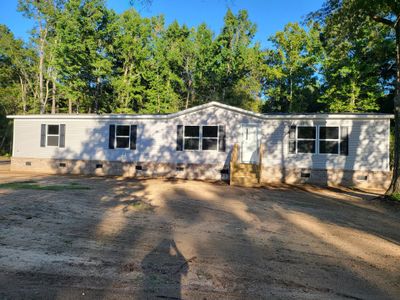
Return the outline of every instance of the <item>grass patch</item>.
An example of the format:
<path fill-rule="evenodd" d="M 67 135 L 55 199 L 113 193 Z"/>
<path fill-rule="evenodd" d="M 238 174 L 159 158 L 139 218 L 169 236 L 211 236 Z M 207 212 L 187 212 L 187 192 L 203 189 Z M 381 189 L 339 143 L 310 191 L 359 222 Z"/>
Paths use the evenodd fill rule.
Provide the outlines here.
<path fill-rule="evenodd" d="M 390 196 L 391 200 L 398 201 L 400 202 L 400 193 L 396 193 Z"/>
<path fill-rule="evenodd" d="M 13 182 L 0 184 L 0 188 L 5 189 L 12 189 L 17 190 L 21 189 L 42 190 L 60 191 L 65 190 L 87 190 L 91 188 L 84 186 L 83 186 L 78 183 L 73 183 L 57 185 L 42 185 L 35 181 L 30 180 L 28 181 Z"/>
<path fill-rule="evenodd" d="M 138 202 L 134 202 L 130 204 L 130 207 L 134 209 L 135 210 L 143 211 L 144 210 L 152 210 L 153 208 L 150 204 L 140 201 L 136 201 Z"/>
<path fill-rule="evenodd" d="M 154 209 L 154 208 L 151 204 L 138 200 L 127 200 L 129 201 L 124 201 L 125 205 L 124 212 L 126 212 L 130 210 L 137 211 L 149 211 Z"/>

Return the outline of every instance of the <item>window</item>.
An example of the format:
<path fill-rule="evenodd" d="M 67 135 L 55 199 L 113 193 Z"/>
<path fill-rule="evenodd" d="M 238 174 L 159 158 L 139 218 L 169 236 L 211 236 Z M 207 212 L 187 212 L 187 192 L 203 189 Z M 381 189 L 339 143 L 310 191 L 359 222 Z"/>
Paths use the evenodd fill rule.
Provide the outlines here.
<path fill-rule="evenodd" d="M 298 126 L 297 129 L 297 153 L 315 153 L 316 135 L 316 128 L 313 126 Z"/>
<path fill-rule="evenodd" d="M 40 147 L 44 147 L 49 146 L 64 148 L 65 147 L 65 143 L 66 125 L 64 124 L 41 124 L 40 127 Z"/>
<path fill-rule="evenodd" d="M 319 153 L 324 154 L 338 154 L 339 152 L 339 127 L 328 127 L 323 126 L 319 127 Z"/>
<path fill-rule="evenodd" d="M 218 148 L 218 126 L 203 126 L 202 129 L 202 150 L 217 150 Z"/>
<path fill-rule="evenodd" d="M 219 126 L 184 126 L 183 142 L 184 150 L 208 150 L 217 151 L 219 148 Z"/>
<path fill-rule="evenodd" d="M 289 130 L 289 153 L 293 154 L 300 153 L 310 153 L 329 154 L 348 155 L 349 134 L 348 127 L 330 126 L 291 126 Z M 318 137 L 316 136 L 317 130 L 318 127 Z M 316 145 L 318 145 L 318 152 L 316 146 Z"/>
<path fill-rule="evenodd" d="M 115 133 L 116 139 L 116 148 L 129 148 L 130 142 L 130 126 L 128 125 L 116 125 L 116 135 Z"/>
<path fill-rule="evenodd" d="M 117 148 L 121 149 L 127 149 L 136 150 L 137 132 L 137 125 L 123 125 L 109 124 L 109 134 L 108 149 L 115 149 Z"/>
<path fill-rule="evenodd" d="M 184 129 L 184 149 L 187 150 L 199 150 L 200 140 L 200 127 L 198 126 L 185 126 Z"/>
<path fill-rule="evenodd" d="M 59 127 L 61 126 L 57 125 L 47 125 L 47 146 L 59 146 L 60 129 Z"/>

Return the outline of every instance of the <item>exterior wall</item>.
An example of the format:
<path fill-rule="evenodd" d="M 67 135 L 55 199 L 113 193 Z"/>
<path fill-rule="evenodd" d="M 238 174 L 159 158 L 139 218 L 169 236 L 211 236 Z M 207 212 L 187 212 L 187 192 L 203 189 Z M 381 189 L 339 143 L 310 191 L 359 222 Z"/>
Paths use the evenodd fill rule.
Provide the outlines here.
<path fill-rule="evenodd" d="M 278 143 L 272 143 L 275 148 L 274 157 L 278 157 L 271 166 L 279 164 L 279 159 L 282 168 L 338 169 L 351 170 L 389 171 L 389 135 L 390 125 L 389 120 L 340 120 L 310 121 L 292 121 L 289 125 L 333 126 L 347 126 L 349 129 L 349 151 L 347 156 L 332 154 L 289 154 L 288 147 L 289 143 L 288 138 L 288 127 L 284 138 L 283 149 L 279 149 Z"/>
<path fill-rule="evenodd" d="M 172 119 L 129 119 L 125 120 L 61 118 L 56 120 L 46 119 L 14 119 L 14 142 L 12 166 L 14 170 L 34 170 L 50 173 L 66 172 L 105 175 L 116 175 L 137 176 L 135 165 L 146 165 L 146 171 L 140 171 L 141 175 L 154 176 L 173 176 L 186 178 L 221 179 L 221 169 L 228 169 L 231 150 L 234 144 L 241 142 L 240 129 L 242 123 L 258 124 L 260 129 L 260 141 L 264 147 L 262 182 L 281 181 L 292 182 L 305 180 L 300 177 L 301 170 L 315 170 L 311 173 L 310 182 L 318 179 L 324 183 L 333 183 L 350 184 L 350 179 L 366 172 L 370 174 L 387 174 L 370 176 L 366 183 L 372 184 L 372 179 L 380 178 L 381 184 L 386 184 L 386 176 L 390 177 L 389 166 L 389 120 L 381 119 L 341 119 L 311 120 L 263 119 L 218 107 L 208 107 L 202 110 L 182 115 Z M 290 125 L 312 125 L 349 126 L 349 156 L 329 154 L 288 154 L 288 139 Z M 188 125 L 226 125 L 226 152 L 206 151 L 176 151 L 177 124 Z M 109 124 L 137 124 L 137 149 L 108 149 Z M 40 124 L 66 124 L 65 148 L 51 147 L 40 147 Z M 186 166 L 185 171 L 176 171 L 176 166 L 182 164 Z M 94 167 L 101 162 L 104 168 L 100 171 Z M 67 166 L 60 170 L 59 162 L 66 162 Z M 25 165 L 27 160 L 33 161 L 30 167 Z M 358 185 L 355 179 L 350 185 Z"/>

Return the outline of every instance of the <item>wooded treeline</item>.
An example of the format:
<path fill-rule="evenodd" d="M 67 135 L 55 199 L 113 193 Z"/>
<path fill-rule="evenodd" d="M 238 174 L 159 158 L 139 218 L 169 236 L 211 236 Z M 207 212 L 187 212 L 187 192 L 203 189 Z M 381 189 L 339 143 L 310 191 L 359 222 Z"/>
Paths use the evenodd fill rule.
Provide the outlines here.
<path fill-rule="evenodd" d="M 2 135 L 0 150 L 8 152 L 10 126 L 4 116 L 8 114 L 43 113 L 168 113 L 210 101 L 218 101 L 255 111 L 272 112 L 393 112 L 396 89 L 396 33 L 400 12 L 398 1 L 376 0 L 372 6 L 361 0 L 328 0 L 320 11 L 310 13 L 303 23 L 290 23 L 270 38 L 271 46 L 264 49 L 254 38 L 256 27 L 245 10 L 234 13 L 228 9 L 220 32 L 214 33 L 205 23 L 193 28 L 174 22 L 166 26 L 163 16 L 143 17 L 132 8 L 120 14 L 106 7 L 104 0 L 20 0 L 18 9 L 35 23 L 28 42 L 17 39 L 5 25 L 0 25 L 0 123 Z"/>

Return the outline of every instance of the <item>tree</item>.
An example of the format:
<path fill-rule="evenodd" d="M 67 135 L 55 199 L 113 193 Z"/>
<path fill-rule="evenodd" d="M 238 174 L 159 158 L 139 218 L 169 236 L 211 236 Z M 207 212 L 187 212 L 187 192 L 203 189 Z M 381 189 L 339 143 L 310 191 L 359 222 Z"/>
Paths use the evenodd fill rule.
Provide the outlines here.
<path fill-rule="evenodd" d="M 22 40 L 16 39 L 10 30 L 5 25 L 0 25 L 0 133 L 0 154 L 9 152 L 12 138 L 12 122 L 6 118 L 6 114 L 26 113 L 32 110 L 32 99 L 34 98 L 35 86 L 35 76 L 33 70 L 35 70 L 37 58 L 34 51 L 26 48 Z"/>
<path fill-rule="evenodd" d="M 320 74 L 319 66 L 321 63 L 321 44 L 319 38 L 319 28 L 314 24 L 310 25 L 307 31 L 297 23 L 290 23 L 285 26 L 283 31 L 278 32 L 269 39 L 275 48 L 266 51 L 265 56 L 264 89 L 267 99 L 264 106 L 264 111 L 296 112 L 315 111 L 322 107 L 317 102 L 319 97 L 320 85 L 317 74 Z"/>
<path fill-rule="evenodd" d="M 58 45 L 56 49 L 56 63 L 58 71 L 59 81 L 62 85 L 61 91 L 68 100 L 68 111 L 72 114 L 72 107 L 75 103 L 77 113 L 81 110 L 88 112 L 92 111 L 97 112 L 103 110 L 102 101 L 105 101 L 108 82 L 108 76 L 111 72 L 112 64 L 109 53 L 111 51 L 112 39 L 112 25 L 115 19 L 115 15 L 113 11 L 108 10 L 102 0 L 88 1 L 90 0 L 70 0 L 65 6 L 64 10 L 58 14 L 58 18 L 56 31 L 58 38 Z"/>
<path fill-rule="evenodd" d="M 0 94 L 0 101 L 6 111 L 15 113 L 21 111 L 22 113 L 26 113 L 30 111 L 34 111 L 35 104 L 33 99 L 37 98 L 36 79 L 36 71 L 37 57 L 35 51 L 25 46 L 22 40 L 16 39 L 10 30 L 5 25 L 0 25 L 0 55 L 3 72 L 2 73 L 2 83 L 5 89 L 12 89 L 17 88 L 18 90 L 12 93 L 7 92 L 3 90 Z M 11 105 L 14 109 L 5 109 Z M 12 99 L 8 97 L 13 97 Z"/>
<path fill-rule="evenodd" d="M 372 1 L 356 0 L 327 0 L 322 9 L 310 15 L 310 18 L 318 19 L 324 22 L 328 27 L 333 25 L 341 28 L 337 33 L 344 37 L 354 31 L 362 30 L 370 21 L 374 21 L 377 26 L 384 25 L 393 30 L 396 43 L 396 50 L 395 54 L 397 67 L 395 85 L 394 109 L 395 121 L 394 127 L 395 135 L 393 177 L 389 188 L 387 194 L 394 194 L 400 193 L 400 2 L 391 0 L 376 0 Z"/>
<path fill-rule="evenodd" d="M 175 112 L 180 109 L 179 100 L 179 95 L 175 92 L 174 87 L 181 84 L 181 80 L 178 75 L 174 73 L 171 67 L 175 59 L 170 52 L 173 45 L 171 43 L 171 33 L 164 29 L 164 17 L 159 17 L 154 20 L 154 30 L 152 31 L 151 58 L 148 69 L 144 76 L 146 81 L 147 87 L 144 94 L 145 100 L 139 112 L 148 113 L 166 113 Z"/>
<path fill-rule="evenodd" d="M 360 112 L 375 111 L 379 109 L 378 100 L 384 95 L 386 83 L 382 81 L 381 67 L 388 61 L 386 57 L 381 55 L 382 51 L 382 47 L 388 40 L 388 32 L 387 28 L 370 23 L 363 28 L 365 29 L 349 33 L 346 38 L 342 38 L 337 33 L 341 29 L 337 26 L 333 25 L 326 27 L 321 35 L 324 52 L 324 58 L 322 61 L 322 72 L 324 81 L 322 93 L 321 101 L 326 104 L 329 111 L 336 112 Z M 374 26 L 377 27 L 375 31 Z"/>
<path fill-rule="evenodd" d="M 114 108 L 116 112 L 129 113 L 137 112 L 138 108 L 142 106 L 144 99 L 144 93 L 146 86 L 144 75 L 148 68 L 148 62 L 151 55 L 151 51 L 150 47 L 153 28 L 153 20 L 146 18 L 141 18 L 139 14 L 133 9 L 129 9 L 120 15 L 116 23 L 117 28 L 114 43 L 114 50 L 112 54 L 114 62 L 114 72 L 112 81 L 112 85 L 114 89 L 115 99 Z"/>
<path fill-rule="evenodd" d="M 256 30 L 256 25 L 249 20 L 247 11 L 243 10 L 239 11 L 236 17 L 229 8 L 224 18 L 224 26 L 214 42 L 214 47 L 212 71 L 212 75 L 213 85 L 209 86 L 212 92 L 213 90 L 215 99 L 225 103 L 249 109 L 258 110 L 261 103 L 260 96 L 261 78 L 259 78 L 258 68 L 262 65 L 261 54 L 258 43 L 251 47 Z"/>
<path fill-rule="evenodd" d="M 18 5 L 18 10 L 24 13 L 25 16 L 34 20 L 35 26 L 32 33 L 33 41 L 36 46 L 36 50 L 38 55 L 38 77 L 37 86 L 38 90 L 37 95 L 37 99 L 39 103 L 39 113 L 45 113 L 49 92 L 49 79 L 46 80 L 45 76 L 46 70 L 46 63 L 49 37 L 54 30 L 55 22 L 58 8 L 62 6 L 63 0 L 45 0 L 41 1 L 27 0 L 19 0 Z"/>

